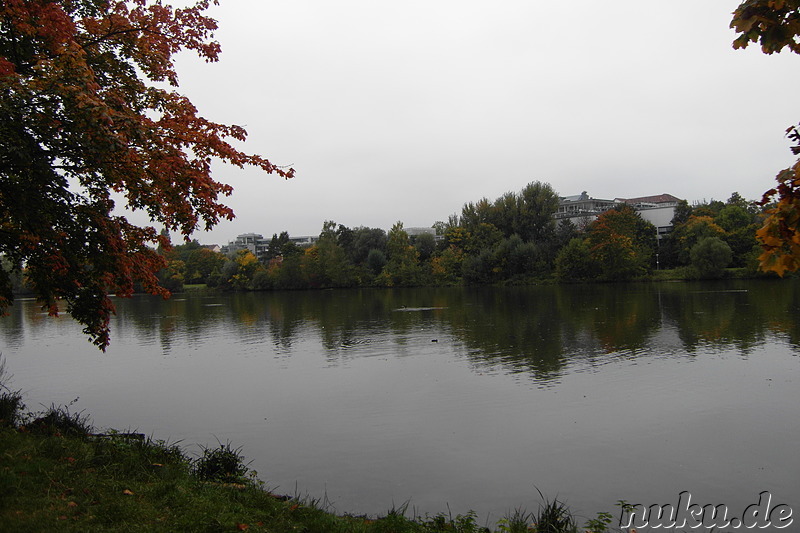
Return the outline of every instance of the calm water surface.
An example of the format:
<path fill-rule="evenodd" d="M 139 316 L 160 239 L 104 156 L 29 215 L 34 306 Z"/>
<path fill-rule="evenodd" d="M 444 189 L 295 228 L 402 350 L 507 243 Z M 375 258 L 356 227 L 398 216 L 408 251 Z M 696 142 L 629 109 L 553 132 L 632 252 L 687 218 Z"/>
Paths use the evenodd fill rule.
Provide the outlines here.
<path fill-rule="evenodd" d="M 613 507 L 618 498 L 635 503 L 676 503 L 680 491 L 690 491 L 696 503 L 726 504 L 734 515 L 768 489 L 775 500 L 791 505 L 800 519 L 800 412 L 800 285 L 790 281 L 725 283 L 459 289 L 330 291 L 219 295 L 177 295 L 169 302 L 144 296 L 118 301 L 118 314 L 112 323 L 112 345 L 105 354 L 91 346 L 70 318 L 50 319 L 31 301 L 19 301 L 0 323 L 0 347 L 15 388 L 23 388 L 29 408 L 79 399 L 71 409 L 89 412 L 96 426 L 137 429 L 167 440 L 212 445 L 218 440 L 239 445 L 267 485 L 279 492 L 327 498 L 338 512 L 379 514 L 406 502 L 417 514 L 474 510 L 492 523 L 517 506 L 536 510 L 540 491 L 566 501 L 583 518 Z"/>

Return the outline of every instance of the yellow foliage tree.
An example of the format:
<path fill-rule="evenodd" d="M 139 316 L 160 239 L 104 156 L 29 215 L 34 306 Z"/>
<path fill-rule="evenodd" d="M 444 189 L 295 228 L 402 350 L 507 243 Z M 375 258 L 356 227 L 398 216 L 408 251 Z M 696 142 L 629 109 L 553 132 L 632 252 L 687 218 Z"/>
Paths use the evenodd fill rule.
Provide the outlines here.
<path fill-rule="evenodd" d="M 794 165 L 777 173 L 778 186 L 766 192 L 762 199 L 762 205 L 777 202 L 766 211 L 766 216 L 763 226 L 757 231 L 756 236 L 764 251 L 759 258 L 761 269 L 765 271 L 773 271 L 782 276 L 788 271 L 794 271 L 800 268 L 800 159 Z M 739 35 L 733 42 L 734 49 L 745 48 L 752 43 L 759 43 L 764 54 L 778 53 L 785 48 L 800 54 L 800 0 L 745 0 L 734 12 L 731 26 Z M 787 135 L 795 144 L 790 148 L 795 155 L 800 154 L 800 133 L 794 124 L 786 130 Z"/>

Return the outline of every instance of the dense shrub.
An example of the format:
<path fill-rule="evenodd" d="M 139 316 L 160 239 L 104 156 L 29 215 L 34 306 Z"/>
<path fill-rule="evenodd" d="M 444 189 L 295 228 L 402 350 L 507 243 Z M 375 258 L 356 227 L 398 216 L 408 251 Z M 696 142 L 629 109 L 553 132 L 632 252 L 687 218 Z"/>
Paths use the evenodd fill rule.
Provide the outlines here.
<path fill-rule="evenodd" d="M 719 278 L 723 276 L 725 272 L 725 268 L 730 264 L 732 257 L 732 252 L 730 246 L 718 237 L 706 237 L 699 240 L 690 250 L 691 266 L 697 277 L 704 279 Z"/>

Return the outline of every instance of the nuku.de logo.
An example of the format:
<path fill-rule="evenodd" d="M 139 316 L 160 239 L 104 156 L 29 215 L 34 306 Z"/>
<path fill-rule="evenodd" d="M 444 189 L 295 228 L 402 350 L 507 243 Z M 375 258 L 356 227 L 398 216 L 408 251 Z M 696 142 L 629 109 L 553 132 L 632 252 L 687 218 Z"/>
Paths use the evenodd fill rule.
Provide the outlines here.
<path fill-rule="evenodd" d="M 793 524 L 792 509 L 788 504 L 772 504 L 772 494 L 768 491 L 760 492 L 758 502 L 747 506 L 740 516 L 729 515 L 727 505 L 721 504 L 715 505 L 711 504 L 701 505 L 692 502 L 691 492 L 684 491 L 679 494 L 677 505 L 667 504 L 654 504 L 647 506 L 640 504 L 626 505 L 620 518 L 620 526 L 626 530 L 639 528 L 664 529 L 682 528 L 731 529 L 762 529 L 770 527 L 781 530 Z"/>

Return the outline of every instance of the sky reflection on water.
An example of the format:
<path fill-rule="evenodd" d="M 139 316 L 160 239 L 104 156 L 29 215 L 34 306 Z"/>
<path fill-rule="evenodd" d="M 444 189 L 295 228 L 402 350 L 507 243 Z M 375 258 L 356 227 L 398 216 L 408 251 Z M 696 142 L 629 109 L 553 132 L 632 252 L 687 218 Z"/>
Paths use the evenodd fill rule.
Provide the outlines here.
<path fill-rule="evenodd" d="M 742 282 L 710 285 L 682 284 L 471 289 L 376 290 L 181 296 L 167 302 L 143 296 L 120 302 L 112 327 L 112 347 L 103 355 L 82 338 L 79 327 L 67 319 L 46 319 L 31 301 L 18 302 L 0 325 L 1 346 L 16 387 L 24 389 L 29 405 L 65 403 L 80 395 L 76 407 L 89 413 L 97 425 L 139 429 L 163 438 L 203 444 L 229 440 L 242 447 L 264 480 L 279 491 L 329 497 L 339 511 L 379 514 L 406 501 L 420 513 L 472 509 L 496 519 L 515 507 L 537 508 L 538 490 L 567 500 L 584 516 L 611 509 L 618 498 L 647 504 L 677 501 L 678 492 L 690 489 L 696 501 L 746 506 L 764 489 L 800 510 L 800 465 L 795 446 L 800 434 L 797 284 L 790 282 Z"/>

